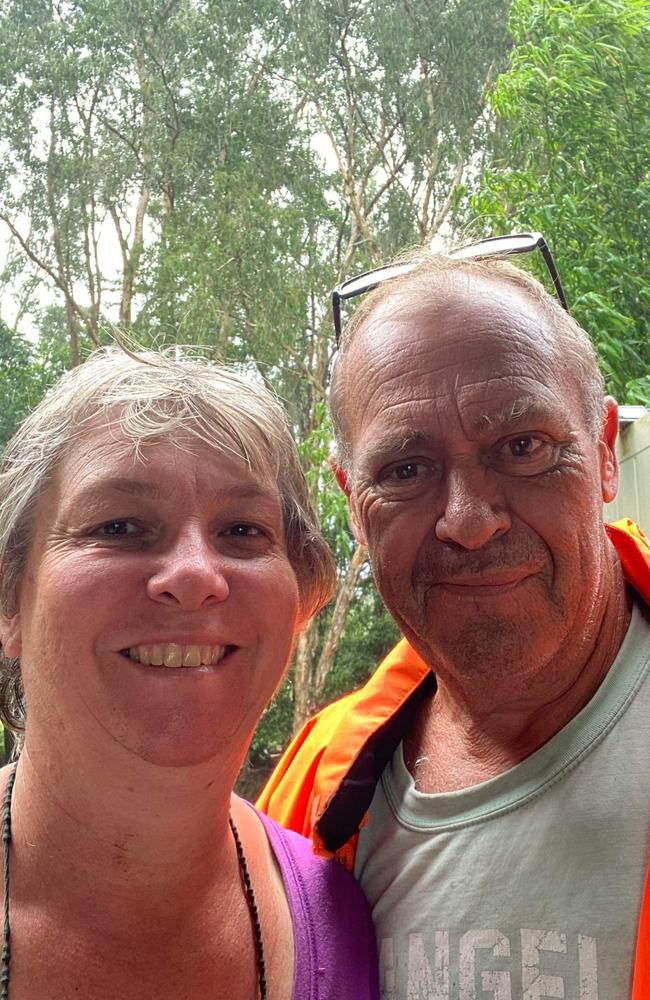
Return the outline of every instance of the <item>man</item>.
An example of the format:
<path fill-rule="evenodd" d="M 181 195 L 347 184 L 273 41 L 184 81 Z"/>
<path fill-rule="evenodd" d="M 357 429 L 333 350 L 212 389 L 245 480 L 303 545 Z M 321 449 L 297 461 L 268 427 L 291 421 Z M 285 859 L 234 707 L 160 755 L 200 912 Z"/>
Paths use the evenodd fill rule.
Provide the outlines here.
<path fill-rule="evenodd" d="M 601 506 L 617 494 L 617 404 L 605 394 L 590 339 L 535 281 L 505 262 L 423 256 L 383 273 L 347 328 L 335 371 L 331 398 L 339 451 L 338 480 L 347 494 L 354 537 L 367 547 L 377 588 L 405 637 L 362 690 L 325 709 L 292 743 L 260 801 L 274 818 L 312 836 L 317 847 L 335 852 L 354 869 L 373 906 L 378 933 L 384 1000 L 541 1000 L 548 997 L 611 1000 L 634 999 L 650 998 L 648 949 L 650 899 L 645 902 L 635 956 L 650 833 L 650 610 L 650 545 L 631 521 L 604 529 Z"/>

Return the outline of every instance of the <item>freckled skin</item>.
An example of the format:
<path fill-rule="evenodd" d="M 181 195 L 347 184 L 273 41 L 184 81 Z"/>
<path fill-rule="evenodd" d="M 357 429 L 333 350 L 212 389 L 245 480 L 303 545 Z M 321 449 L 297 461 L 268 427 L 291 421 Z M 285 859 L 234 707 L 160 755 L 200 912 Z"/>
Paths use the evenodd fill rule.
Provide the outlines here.
<path fill-rule="evenodd" d="M 397 297 L 378 308 L 349 349 L 344 359 L 346 412 L 352 458 L 348 490 L 353 531 L 367 545 L 377 587 L 400 628 L 456 698 L 490 707 L 504 702 L 536 704 L 562 694 L 589 661 L 595 645 L 617 628 L 615 616 L 609 622 L 607 610 L 614 592 L 622 592 L 616 561 L 603 529 L 602 503 L 616 496 L 615 403 L 610 399 L 601 435 L 589 433 L 577 388 L 537 307 L 523 292 L 482 279 L 448 290 L 435 309 L 422 309 Z"/>

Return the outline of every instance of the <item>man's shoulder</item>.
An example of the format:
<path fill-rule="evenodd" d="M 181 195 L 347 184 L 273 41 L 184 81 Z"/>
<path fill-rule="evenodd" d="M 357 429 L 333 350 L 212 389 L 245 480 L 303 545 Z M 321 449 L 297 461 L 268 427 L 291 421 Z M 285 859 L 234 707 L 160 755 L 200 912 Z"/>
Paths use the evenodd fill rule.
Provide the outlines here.
<path fill-rule="evenodd" d="M 647 604 L 650 604 L 650 541 L 638 524 L 627 518 L 605 525 L 607 534 L 617 553 L 627 583 L 631 584 Z"/>

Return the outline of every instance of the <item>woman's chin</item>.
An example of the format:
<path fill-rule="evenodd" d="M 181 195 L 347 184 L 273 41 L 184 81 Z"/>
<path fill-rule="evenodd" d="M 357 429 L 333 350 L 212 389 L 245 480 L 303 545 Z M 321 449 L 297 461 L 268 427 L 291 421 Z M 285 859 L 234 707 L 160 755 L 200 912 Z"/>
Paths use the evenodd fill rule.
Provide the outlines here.
<path fill-rule="evenodd" d="M 211 724 L 202 726 L 194 723 L 191 728 L 184 727 L 175 732 L 172 728 L 165 731 L 142 733 L 123 734 L 119 741 L 130 754 L 143 761 L 160 767 L 177 768 L 195 767 L 212 762 L 216 768 L 228 768 L 232 761 L 242 759 L 250 741 L 250 737 L 242 731 L 227 734 L 219 731 L 213 720 Z"/>
<path fill-rule="evenodd" d="M 147 763 L 160 768 L 179 769 L 198 767 L 212 762 L 217 767 L 222 765 L 225 754 L 224 750 L 205 747 L 182 748 L 170 746 L 152 746 L 148 745 L 129 748 L 134 756 Z"/>

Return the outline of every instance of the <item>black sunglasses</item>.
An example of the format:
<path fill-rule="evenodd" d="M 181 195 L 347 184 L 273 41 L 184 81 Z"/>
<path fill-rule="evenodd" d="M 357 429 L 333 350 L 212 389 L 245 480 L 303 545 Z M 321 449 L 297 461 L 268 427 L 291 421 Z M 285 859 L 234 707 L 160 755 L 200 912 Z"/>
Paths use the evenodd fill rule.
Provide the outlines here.
<path fill-rule="evenodd" d="M 559 301 L 565 310 L 569 311 L 566 299 L 556 267 L 549 247 L 541 233 L 533 232 L 488 238 L 465 245 L 450 252 L 449 257 L 461 259 L 481 259 L 499 255 L 507 256 L 512 254 L 529 253 L 537 249 L 541 251 Z M 337 346 L 341 335 L 341 302 L 365 293 L 385 282 L 414 270 L 420 265 L 416 261 L 386 265 L 363 273 L 338 284 L 332 293 L 332 308 Z"/>

